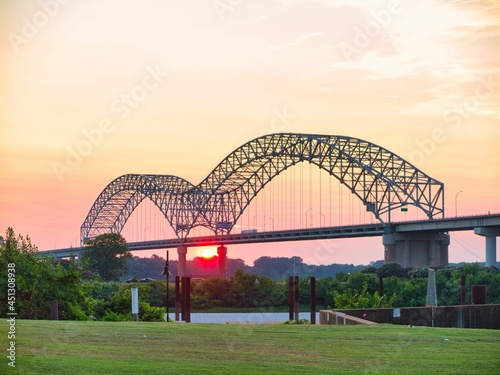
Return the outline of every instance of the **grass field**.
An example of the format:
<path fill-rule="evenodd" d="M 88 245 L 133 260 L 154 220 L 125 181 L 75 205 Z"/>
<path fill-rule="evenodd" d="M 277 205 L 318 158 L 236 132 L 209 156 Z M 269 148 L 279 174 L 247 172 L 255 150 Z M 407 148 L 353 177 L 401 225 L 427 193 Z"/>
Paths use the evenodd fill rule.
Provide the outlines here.
<path fill-rule="evenodd" d="M 117 322 L 27 321 L 19 320 L 16 326 L 16 369 L 8 368 L 5 354 L 0 361 L 0 373 L 33 374 L 207 374 L 436 374 L 500 374 L 500 331 L 432 328 L 382 325 L 374 326 L 344 326 L 212 324 Z M 1 326 L 3 346 L 8 349 L 5 319 Z"/>

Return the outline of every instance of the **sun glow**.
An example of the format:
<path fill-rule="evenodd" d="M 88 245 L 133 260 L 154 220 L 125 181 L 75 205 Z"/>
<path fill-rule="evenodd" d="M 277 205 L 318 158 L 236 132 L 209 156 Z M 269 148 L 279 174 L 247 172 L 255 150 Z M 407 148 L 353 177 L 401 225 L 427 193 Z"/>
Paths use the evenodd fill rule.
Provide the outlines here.
<path fill-rule="evenodd" d="M 216 251 L 212 248 L 206 248 L 201 250 L 201 257 L 205 259 L 209 259 L 213 258 L 216 254 Z"/>

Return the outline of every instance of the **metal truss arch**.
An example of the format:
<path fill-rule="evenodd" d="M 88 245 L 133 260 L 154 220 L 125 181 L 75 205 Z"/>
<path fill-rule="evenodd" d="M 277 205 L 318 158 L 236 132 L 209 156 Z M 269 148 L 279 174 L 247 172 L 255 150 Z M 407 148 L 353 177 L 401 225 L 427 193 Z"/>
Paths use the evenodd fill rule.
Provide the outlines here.
<path fill-rule="evenodd" d="M 103 190 L 95 201 L 80 229 L 81 241 L 83 242 L 88 238 L 105 233 L 120 233 L 135 208 L 146 198 L 150 199 L 160 210 L 171 225 L 181 222 L 191 222 L 190 213 L 192 209 L 179 209 L 184 203 L 182 197 L 195 187 L 185 180 L 176 176 L 164 175 L 151 175 L 129 174 L 119 177 L 114 180 Z"/>
<path fill-rule="evenodd" d="M 195 226 L 204 226 L 219 234 L 228 234 L 253 199 L 271 180 L 287 169 L 301 162 L 309 162 L 326 171 L 342 183 L 382 222 L 382 215 L 387 214 L 390 222 L 390 211 L 411 204 L 420 209 L 431 219 L 444 214 L 444 184 L 432 178 L 407 161 L 381 146 L 357 138 L 341 136 L 288 133 L 278 133 L 259 137 L 244 144 L 225 157 L 197 187 L 179 177 L 152 175 L 127 175 L 119 177 L 106 187 L 93 205 L 81 229 L 82 237 L 107 231 L 120 231 L 133 210 L 146 197 L 152 200 L 163 213 L 179 237 L 184 239 Z"/>

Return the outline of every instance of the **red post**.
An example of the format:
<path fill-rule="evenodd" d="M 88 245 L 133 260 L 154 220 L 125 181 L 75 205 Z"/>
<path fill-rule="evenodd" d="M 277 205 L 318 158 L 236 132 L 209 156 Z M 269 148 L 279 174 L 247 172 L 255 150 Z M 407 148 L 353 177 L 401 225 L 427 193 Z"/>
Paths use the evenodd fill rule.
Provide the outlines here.
<path fill-rule="evenodd" d="M 183 279 L 184 299 L 184 318 L 183 320 L 187 323 L 191 322 L 190 316 L 191 310 L 191 300 L 190 296 L 191 290 L 191 277 L 185 277 Z M 185 281 L 185 286 L 184 284 Z"/>
<path fill-rule="evenodd" d="M 188 278 L 184 276 L 182 277 L 181 278 L 181 321 L 186 321 L 186 284 L 187 286 L 186 278 Z"/>
<path fill-rule="evenodd" d="M 310 280 L 310 323 L 312 324 L 316 324 L 316 281 L 315 277 L 311 277 Z"/>
<path fill-rule="evenodd" d="M 180 289 L 180 278 L 181 277 L 177 276 L 175 278 L 175 321 L 179 321 L 180 317 L 181 296 Z"/>
<path fill-rule="evenodd" d="M 289 304 L 289 320 L 293 320 L 294 318 L 294 278 L 293 276 L 289 276 L 288 290 Z"/>
<path fill-rule="evenodd" d="M 295 315 L 294 318 L 297 322 L 299 319 L 299 276 L 295 276 L 294 279 L 294 311 Z"/>

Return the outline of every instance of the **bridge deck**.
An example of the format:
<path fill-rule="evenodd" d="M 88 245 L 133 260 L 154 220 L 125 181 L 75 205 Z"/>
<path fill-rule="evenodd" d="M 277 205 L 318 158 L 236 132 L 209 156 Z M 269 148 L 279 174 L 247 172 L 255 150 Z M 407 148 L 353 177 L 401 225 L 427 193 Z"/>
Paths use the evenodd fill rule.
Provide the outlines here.
<path fill-rule="evenodd" d="M 346 226 L 276 231 L 234 234 L 213 236 L 187 237 L 182 243 L 189 247 L 240 244 L 310 240 L 345 238 L 380 236 L 386 233 L 421 232 L 442 232 L 472 230 L 478 227 L 500 227 L 500 213 L 483 215 L 405 222 L 398 222 L 387 224 L 382 223 Z M 168 239 L 164 240 L 155 240 L 127 243 L 131 251 L 175 248 L 181 245 L 180 239 Z M 81 247 L 43 251 L 52 254 L 57 257 L 68 257 L 72 254 L 78 255 L 82 251 Z"/>

